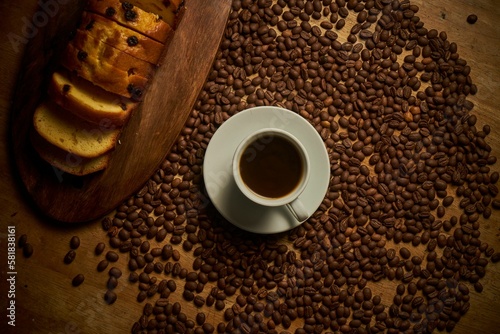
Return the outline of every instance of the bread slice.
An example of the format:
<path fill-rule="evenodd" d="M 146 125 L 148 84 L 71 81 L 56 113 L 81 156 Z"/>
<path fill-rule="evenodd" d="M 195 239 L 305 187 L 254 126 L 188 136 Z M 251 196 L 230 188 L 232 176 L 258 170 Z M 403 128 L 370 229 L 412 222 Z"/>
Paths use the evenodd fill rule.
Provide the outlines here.
<path fill-rule="evenodd" d="M 157 14 L 166 22 L 175 29 L 179 21 L 183 11 L 184 7 L 184 0 L 128 0 L 128 4 L 134 5 L 133 9 L 138 7 L 145 11 Z"/>
<path fill-rule="evenodd" d="M 78 176 L 82 176 L 97 172 L 107 168 L 110 159 L 110 155 L 106 154 L 93 158 L 84 158 L 65 151 L 50 143 L 33 130 L 31 133 L 31 143 L 41 158 L 53 166 L 64 172 Z"/>
<path fill-rule="evenodd" d="M 140 101 L 153 70 L 152 67 L 146 70 L 144 64 L 150 65 L 96 40 L 89 36 L 83 34 L 79 31 L 76 38 L 72 42 L 68 44 L 61 58 L 61 65 L 72 72 L 100 87 L 108 91 L 122 96 L 131 98 L 135 101 Z M 88 39 L 94 43 L 94 48 L 90 43 L 85 44 Z M 79 34 L 82 34 L 82 38 L 77 40 Z M 78 47 L 76 45 L 85 47 L 84 48 Z"/>
<path fill-rule="evenodd" d="M 89 0 L 86 7 L 86 10 L 99 14 L 120 24 L 164 44 L 172 33 L 172 29 L 170 25 L 161 19 L 159 15 L 145 11 L 138 7 L 133 7 L 129 9 L 130 5 L 127 5 L 118 0 Z"/>
<path fill-rule="evenodd" d="M 108 92 L 84 79 L 83 79 L 64 70 L 60 70 L 53 73 L 48 91 L 50 98 L 59 105 L 65 109 L 90 122 L 97 124 L 104 122 L 109 121 L 118 126 L 122 126 L 129 118 L 131 113 L 139 104 L 124 97 Z"/>
<path fill-rule="evenodd" d="M 115 147 L 121 130 L 110 123 L 97 125 L 79 118 L 51 101 L 47 101 L 42 103 L 36 108 L 33 119 L 34 128 L 45 140 L 65 151 L 84 158 L 94 158 L 102 155 L 111 150 Z"/>
<path fill-rule="evenodd" d="M 112 66 L 127 72 L 129 74 L 137 74 L 149 79 L 154 73 L 156 66 L 148 62 L 141 60 L 105 43 L 91 35 L 84 30 L 78 29 L 74 37 L 70 43 L 78 49 L 86 52 L 88 56 L 93 57 Z"/>
<path fill-rule="evenodd" d="M 138 33 L 115 22 L 99 15 L 89 12 L 83 12 L 80 30 L 84 30 L 88 34 L 94 38 L 106 44 L 137 58 L 155 65 L 157 64 L 163 51 L 164 46 L 163 44 L 148 37 Z"/>

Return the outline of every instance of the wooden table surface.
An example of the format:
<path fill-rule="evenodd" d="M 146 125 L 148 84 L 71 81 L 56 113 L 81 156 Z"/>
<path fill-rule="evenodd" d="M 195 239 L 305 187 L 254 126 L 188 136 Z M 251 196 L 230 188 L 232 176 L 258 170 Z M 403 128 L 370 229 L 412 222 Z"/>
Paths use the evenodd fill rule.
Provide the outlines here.
<path fill-rule="evenodd" d="M 108 274 L 96 272 L 96 265 L 100 259 L 93 252 L 97 241 L 109 242 L 98 221 L 80 225 L 53 224 L 44 218 L 25 195 L 21 184 L 17 178 L 11 157 L 9 137 L 9 119 L 11 99 L 23 52 L 23 43 L 14 46 L 8 38 L 9 34 L 21 35 L 25 21 L 31 19 L 35 11 L 35 1 L 19 0 L 13 2 L 2 1 L 0 5 L 2 16 L 0 23 L 0 107 L 0 236 L 0 332 L 5 328 L 11 333 L 127 333 L 142 313 L 143 305 L 135 301 L 137 288 L 130 286 L 126 279 L 121 279 L 116 291 L 119 297 L 115 304 L 107 306 L 103 299 Z M 467 60 L 472 69 L 471 75 L 478 88 L 478 94 L 469 98 L 476 104 L 472 112 L 478 116 L 478 125 L 489 124 L 493 130 L 487 141 L 493 148 L 493 154 L 498 156 L 500 149 L 500 115 L 500 28 L 500 8 L 497 0 L 412 0 L 420 9 L 419 15 L 429 28 L 447 31 L 449 40 L 458 42 L 460 56 Z M 470 310 L 457 325 L 453 333 L 498 333 L 500 326 L 500 264 L 489 264 L 482 282 L 485 290 L 478 294 L 471 289 Z M 7 226 L 15 226 L 15 235 L 19 236 L 25 233 L 35 250 L 31 258 L 24 258 L 18 249 L 16 253 L 16 273 L 15 290 L 16 328 L 7 325 L 7 247 Z M 494 211 L 490 219 L 481 221 L 481 239 L 500 252 L 500 212 Z M 69 240 L 74 235 L 78 235 L 82 241 L 75 260 L 71 265 L 65 265 L 62 260 L 69 248 Z M 383 296 L 391 296 L 394 290 L 392 283 L 379 283 L 373 289 Z M 71 280 L 77 273 L 85 273 L 85 283 L 77 288 L 71 287 Z M 212 309 L 208 314 L 208 320 L 217 325 L 221 315 Z M 477 24 L 471 25 L 466 22 L 467 15 L 472 13 L 478 16 Z M 197 312 L 191 304 L 182 309 L 188 314 Z M 126 259 L 122 256 L 118 265 L 126 269 Z M 491 168 L 500 172 L 500 163 Z"/>

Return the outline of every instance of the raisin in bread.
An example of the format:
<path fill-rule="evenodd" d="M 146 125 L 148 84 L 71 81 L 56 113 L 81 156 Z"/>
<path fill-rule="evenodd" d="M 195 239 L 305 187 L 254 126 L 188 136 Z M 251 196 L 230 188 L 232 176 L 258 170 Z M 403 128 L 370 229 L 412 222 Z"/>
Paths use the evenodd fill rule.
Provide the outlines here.
<path fill-rule="evenodd" d="M 123 125 L 128 119 L 131 113 L 139 104 L 124 97 L 108 92 L 86 80 L 74 75 L 64 70 L 60 70 L 53 73 L 48 91 L 51 99 L 63 108 L 92 123 L 98 124 L 107 119 L 117 126 Z"/>
<path fill-rule="evenodd" d="M 101 15 L 122 25 L 164 44 L 172 33 L 172 28 L 167 22 L 163 21 L 159 15 L 145 11 L 128 3 L 117 0 L 89 0 L 86 7 L 87 10 Z"/>
<path fill-rule="evenodd" d="M 61 65 L 79 76 L 108 91 L 137 101 L 141 100 L 143 92 L 154 70 L 153 65 L 139 60 L 99 41 L 79 30 L 78 30 L 74 39 L 67 46 L 61 58 Z"/>
<path fill-rule="evenodd" d="M 34 127 L 38 134 L 50 143 L 69 153 L 85 158 L 94 158 L 102 155 L 113 149 L 117 142 L 120 131 L 108 121 L 104 120 L 98 125 L 86 121 L 67 111 L 51 101 L 41 103 L 36 109 L 33 118 Z"/>
<path fill-rule="evenodd" d="M 125 27 L 111 20 L 96 14 L 88 12 L 84 12 L 82 16 L 82 21 L 80 26 L 80 30 L 85 30 L 86 33 L 96 39 L 106 44 L 137 58 L 155 65 L 157 64 L 163 51 L 164 45 L 150 38 Z"/>
<path fill-rule="evenodd" d="M 60 170 L 67 173 L 78 176 L 83 176 L 103 170 L 108 166 L 110 158 L 110 154 L 106 154 L 93 158 L 84 158 L 72 153 L 67 152 L 52 144 L 39 135 L 34 129 L 31 133 L 31 142 L 35 150 L 39 155 L 40 157 L 51 165 Z"/>

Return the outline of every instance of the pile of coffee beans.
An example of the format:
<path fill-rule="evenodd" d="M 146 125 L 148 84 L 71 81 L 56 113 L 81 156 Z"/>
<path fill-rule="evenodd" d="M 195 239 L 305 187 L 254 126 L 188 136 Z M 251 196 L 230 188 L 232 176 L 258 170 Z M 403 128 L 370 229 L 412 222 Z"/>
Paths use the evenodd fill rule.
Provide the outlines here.
<path fill-rule="evenodd" d="M 128 268 L 111 267 L 105 300 L 112 304 L 118 297 L 113 291 L 123 271 L 131 288 L 137 290 L 137 302 L 144 304 L 143 313 L 132 326 L 132 333 L 321 333 L 325 332 L 394 333 L 409 330 L 416 332 L 451 331 L 470 306 L 470 290 L 482 291 L 481 279 L 489 262 L 498 262 L 500 255 L 480 238 L 480 222 L 490 217 L 492 208 L 500 209 L 497 184 L 500 174 L 489 169 L 496 161 L 487 142 L 490 126 L 478 128 L 469 95 L 478 92 L 470 77 L 471 67 L 457 54 L 457 44 L 448 40 L 446 33 L 426 28 L 418 15 L 419 8 L 407 0 L 234 0 L 221 45 L 206 83 L 184 129 L 159 170 L 143 188 L 102 221 L 111 248 L 96 267 L 101 272 L 120 257 L 128 260 Z M 321 207 L 302 225 L 288 232 L 269 236 L 254 235 L 235 228 L 220 216 L 205 195 L 202 174 L 203 156 L 214 132 L 231 116 L 253 106 L 276 105 L 296 112 L 313 125 L 324 141 L 331 163 L 331 180 Z M 106 246 L 99 242 L 95 251 L 100 257 Z M 392 291 L 391 295 L 379 293 L 381 285 Z"/>

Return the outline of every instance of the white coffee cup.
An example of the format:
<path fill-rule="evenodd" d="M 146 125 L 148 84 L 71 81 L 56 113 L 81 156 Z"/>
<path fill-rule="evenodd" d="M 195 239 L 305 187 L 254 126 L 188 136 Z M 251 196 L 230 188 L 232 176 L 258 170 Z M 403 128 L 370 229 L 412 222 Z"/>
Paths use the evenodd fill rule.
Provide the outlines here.
<path fill-rule="evenodd" d="M 301 142 L 294 136 L 288 132 L 277 128 L 263 128 L 247 136 L 238 146 L 233 157 L 232 165 L 233 177 L 240 191 L 249 199 L 258 204 L 269 207 L 286 206 L 297 220 L 301 222 L 307 219 L 309 215 L 300 197 L 309 180 L 310 172 L 310 164 L 307 152 Z M 269 195 L 269 192 L 277 192 L 278 194 Z M 291 182 L 287 183 L 287 176 Z M 249 174 L 255 177 L 246 176 Z M 266 188 L 263 192 L 261 188 Z M 290 162 L 287 166 L 286 162 Z"/>

